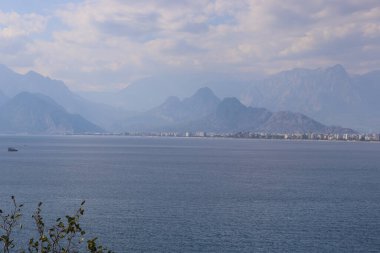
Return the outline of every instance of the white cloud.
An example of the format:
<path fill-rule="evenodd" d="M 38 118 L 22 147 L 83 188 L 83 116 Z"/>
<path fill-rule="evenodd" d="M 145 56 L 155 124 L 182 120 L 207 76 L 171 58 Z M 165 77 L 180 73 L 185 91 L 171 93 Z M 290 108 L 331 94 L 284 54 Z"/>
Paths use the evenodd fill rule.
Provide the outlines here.
<path fill-rule="evenodd" d="M 45 29 L 47 22 L 47 18 L 40 15 L 34 14 L 21 14 L 14 12 L 7 13 L 0 11 L 0 38 L 5 39 L 13 39 L 22 36 L 27 36 L 36 33 L 41 33 Z"/>
<path fill-rule="evenodd" d="M 0 38 L 23 38 L 26 42 L 21 46 L 13 49 L 13 56 L 5 50 L 0 50 L 2 58 L 17 66 L 15 55 L 28 59 L 29 67 L 48 75 L 65 80 L 75 89 L 84 89 L 91 85 L 95 88 L 119 87 L 120 83 L 127 83 L 139 76 L 144 76 L 163 71 L 191 70 L 202 71 L 223 69 L 235 73 L 251 71 L 266 73 L 297 67 L 317 67 L 329 64 L 341 63 L 350 70 L 365 71 L 380 68 L 380 53 L 378 45 L 380 41 L 380 8 L 377 0 L 304 1 L 292 0 L 285 1 L 273 0 L 189 0 L 183 1 L 155 0 L 127 1 L 123 0 L 97 0 L 65 5 L 64 9 L 54 10 L 50 14 L 53 18 L 44 17 L 34 14 L 0 13 Z M 32 37 L 45 30 L 47 20 L 61 24 L 45 33 L 46 37 Z M 26 68 L 27 63 L 20 63 L 20 67 Z"/>

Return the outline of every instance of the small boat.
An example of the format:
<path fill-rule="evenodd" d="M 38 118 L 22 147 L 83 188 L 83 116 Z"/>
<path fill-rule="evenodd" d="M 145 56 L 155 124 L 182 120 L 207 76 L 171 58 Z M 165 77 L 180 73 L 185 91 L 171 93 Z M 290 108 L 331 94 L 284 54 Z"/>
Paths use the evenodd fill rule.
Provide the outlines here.
<path fill-rule="evenodd" d="M 16 152 L 19 150 L 13 147 L 8 147 L 8 152 Z"/>

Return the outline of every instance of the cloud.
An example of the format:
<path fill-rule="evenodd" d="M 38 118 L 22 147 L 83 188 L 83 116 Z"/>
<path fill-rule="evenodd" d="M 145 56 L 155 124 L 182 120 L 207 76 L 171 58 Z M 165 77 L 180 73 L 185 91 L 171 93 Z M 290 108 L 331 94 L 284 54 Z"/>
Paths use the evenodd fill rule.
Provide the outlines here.
<path fill-rule="evenodd" d="M 208 32 L 209 28 L 208 29 L 208 24 L 204 23 L 186 23 L 188 24 L 184 24 L 184 25 L 181 30 L 181 31 L 185 32 L 198 34 L 199 33 L 204 33 Z"/>
<path fill-rule="evenodd" d="M 13 39 L 18 37 L 31 35 L 37 33 L 41 33 L 45 29 L 47 22 L 47 18 L 43 16 L 32 13 L 30 14 L 21 14 L 14 12 L 7 13 L 0 11 L 0 38 L 5 39 Z"/>
<path fill-rule="evenodd" d="M 123 37 L 124 36 L 129 38 L 134 41 L 145 42 L 154 39 L 157 32 L 159 32 L 159 28 L 155 24 L 155 22 L 158 18 L 156 14 L 152 13 L 153 14 L 148 14 L 135 16 L 132 20 L 125 20 L 111 19 L 102 21 L 93 25 L 98 29 L 100 33 L 107 34 L 111 36 L 119 36 Z"/>
<path fill-rule="evenodd" d="M 0 12 L 0 37 L 4 40 L 13 40 L 15 47 L 0 41 L 0 53 L 6 64 L 10 62 L 21 69 L 31 68 L 51 76 L 65 80 L 75 89 L 102 88 L 111 89 L 138 77 L 152 75 L 159 72 L 182 71 L 228 71 L 235 74 L 250 72 L 270 73 L 296 67 L 322 67 L 332 64 L 341 63 L 352 71 L 362 72 L 380 68 L 380 8 L 377 0 L 300 1 L 296 0 L 281 1 L 277 0 L 186 0 L 182 1 L 160 0 L 144 0 L 138 1 L 110 0 L 86 1 L 64 5 L 61 9 L 52 9 L 47 17 L 35 14 L 4 13 Z"/>

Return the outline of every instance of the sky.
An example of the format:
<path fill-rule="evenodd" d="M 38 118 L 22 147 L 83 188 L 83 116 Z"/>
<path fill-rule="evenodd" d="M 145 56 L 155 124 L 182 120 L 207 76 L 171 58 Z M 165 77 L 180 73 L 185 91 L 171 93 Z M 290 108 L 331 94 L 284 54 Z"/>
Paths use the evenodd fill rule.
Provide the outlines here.
<path fill-rule="evenodd" d="M 167 73 L 228 73 L 232 75 L 269 74 L 298 67 L 311 68 L 326 67 L 340 63 L 351 73 L 362 73 L 380 69 L 380 5 L 378 0 L 312 0 L 308 1 L 290 0 L 141 0 L 94 0 L 90 1 L 28 0 L 1 0 L 0 5 L 0 62 L 21 73 L 33 70 L 47 76 L 62 80 L 73 90 L 84 91 L 101 91 L 121 89 L 142 78 Z"/>

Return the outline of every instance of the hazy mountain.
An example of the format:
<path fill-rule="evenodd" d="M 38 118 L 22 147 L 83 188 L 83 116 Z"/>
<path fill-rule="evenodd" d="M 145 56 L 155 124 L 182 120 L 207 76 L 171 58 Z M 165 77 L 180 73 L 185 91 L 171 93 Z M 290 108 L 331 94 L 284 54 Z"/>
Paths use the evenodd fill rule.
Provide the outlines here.
<path fill-rule="evenodd" d="M 380 92 L 380 71 L 375 71 L 363 75 L 353 76 L 353 82 L 355 91 L 362 97 L 363 103 L 361 107 L 361 112 L 365 117 L 359 115 L 359 118 L 362 119 L 364 118 L 364 122 L 369 125 L 369 127 L 377 126 L 376 130 L 380 131 L 380 110 L 379 112 L 380 104 L 379 96 Z"/>
<path fill-rule="evenodd" d="M 113 122 L 126 112 L 122 110 L 114 108 L 110 106 L 92 102 L 82 98 L 69 90 L 62 81 L 54 80 L 43 76 L 35 72 L 31 71 L 24 75 L 19 74 L 11 70 L 4 65 L 0 65 L 0 89 L 7 97 L 12 97 L 22 92 L 40 93 L 50 97 L 59 104 L 63 106 L 68 112 L 79 114 L 91 121 L 105 128 L 109 127 Z"/>
<path fill-rule="evenodd" d="M 181 101 L 175 97 L 168 98 L 165 103 L 160 106 L 149 111 L 148 113 L 152 115 L 156 115 L 168 119 L 173 122 L 184 122 L 193 120 L 201 118 L 209 114 L 215 110 L 220 102 L 220 99 L 207 87 L 198 90 L 192 97 L 186 98 Z"/>
<path fill-rule="evenodd" d="M 271 133 L 292 132 L 305 133 L 309 132 L 320 133 L 347 133 L 351 134 L 356 132 L 353 130 L 348 128 L 344 128 L 336 126 L 327 126 L 323 124 L 300 113 L 295 113 L 287 111 L 282 111 L 274 113 L 264 124 L 257 129 L 260 131 Z"/>
<path fill-rule="evenodd" d="M 9 98 L 3 94 L 4 93 L 0 91 L 0 106 L 9 100 Z"/>
<path fill-rule="evenodd" d="M 252 130 L 256 129 L 268 120 L 271 116 L 271 112 L 263 108 L 253 108 L 244 106 L 238 99 L 234 98 L 225 98 L 219 104 L 215 111 L 209 115 L 200 120 L 192 122 L 188 125 L 190 131 L 201 131 L 224 132 L 235 132 L 245 130 Z M 187 126 L 182 126 L 185 128 Z"/>
<path fill-rule="evenodd" d="M 266 108 L 272 111 L 289 111 L 302 113 L 327 124 L 336 125 L 343 125 L 365 131 L 380 131 L 380 110 L 376 109 L 380 107 L 380 100 L 376 98 L 380 91 L 380 71 L 357 76 L 350 76 L 341 64 L 329 68 L 309 69 L 300 68 L 282 72 L 258 80 L 253 74 L 242 77 L 227 75 L 204 74 L 164 73 L 158 76 L 147 77 L 131 83 L 128 87 L 118 92 L 110 93 L 85 93 L 86 97 L 116 105 L 132 110 L 145 111 L 158 106 L 163 100 L 172 95 L 176 95 L 180 100 L 201 87 L 208 86 L 220 97 L 237 97 L 246 105 Z"/>
<path fill-rule="evenodd" d="M 33 71 L 31 71 L 24 75 L 19 74 L 15 72 L 3 65 L 0 65 L 0 88 L 3 93 L 9 97 L 12 97 L 22 92 L 27 91 L 37 91 L 42 94 L 49 94 L 50 97 L 65 96 L 69 91 L 65 85 L 60 81 L 54 80 L 44 77 Z"/>
<path fill-rule="evenodd" d="M 26 92 L 22 92 L 10 100 L 0 107 L 0 133 L 19 133 L 42 134 L 56 134 L 77 133 L 102 132 L 103 130 L 92 123 L 84 119 L 82 116 L 68 113 L 63 107 L 59 105 L 50 98 L 41 94 L 34 94 Z"/>
<path fill-rule="evenodd" d="M 312 132 L 319 133 L 341 133 L 345 132 L 349 133 L 353 133 L 354 131 L 350 129 L 344 129 L 340 127 L 328 127 L 302 114 L 287 111 L 277 112 L 272 112 L 263 108 L 258 108 L 248 107 L 244 105 L 236 98 L 225 98 L 219 105 L 214 113 L 198 121 L 192 122 L 189 126 L 192 131 L 228 132 L 248 131 L 272 133 L 293 133 L 297 132 L 302 133 Z"/>
<path fill-rule="evenodd" d="M 168 97 L 165 102 L 159 106 L 137 116 L 127 119 L 122 122 L 119 122 L 117 129 L 127 129 L 137 131 L 152 129 L 193 121 L 201 118 L 213 112 L 217 107 L 221 100 L 208 88 L 201 88 L 191 97 L 181 100 L 177 97 Z"/>
<path fill-rule="evenodd" d="M 264 107 L 274 111 L 288 110 L 303 113 L 323 122 L 330 124 L 346 125 L 357 129 L 376 130 L 380 130 L 379 110 L 380 102 L 375 95 L 380 91 L 379 76 L 379 72 L 374 72 L 362 76 L 350 77 L 341 65 L 337 65 L 329 68 L 312 70 L 306 69 L 296 69 L 279 73 L 263 80 L 254 82 L 248 92 L 245 93 L 240 97 L 245 104 L 255 106 Z"/>
<path fill-rule="evenodd" d="M 273 113 L 265 108 L 256 108 L 244 106 L 236 97 L 226 98 L 221 101 L 217 98 L 209 88 L 202 88 L 196 92 L 193 96 L 182 101 L 176 97 L 170 97 L 161 105 L 147 112 L 135 117 L 127 119 L 124 123 L 119 125 L 120 129 L 125 131 L 199 131 L 222 132 L 255 131 L 276 133 L 293 132 L 310 132 L 327 133 L 354 132 L 350 129 L 345 129 L 338 127 L 328 127 L 300 113 L 284 112 Z"/>
<path fill-rule="evenodd" d="M 121 107 L 128 110 L 141 112 L 146 111 L 158 106 L 167 98 L 174 95 L 182 99 L 189 96 L 202 87 L 210 87 L 219 97 L 234 96 L 238 96 L 249 87 L 251 76 L 232 76 L 227 74 L 217 73 L 161 73 L 163 74 L 148 77 L 137 80 L 131 83 L 128 87 L 116 92 L 85 92 L 79 93 L 84 97 L 91 100 L 116 106 Z"/>
<path fill-rule="evenodd" d="M 194 121 L 208 113 L 218 99 L 215 94 L 210 106 L 202 103 L 201 95 L 186 99 L 182 99 L 195 91 L 198 87 L 210 86 L 221 97 L 238 97 L 243 104 L 258 108 L 266 108 L 271 111 L 290 111 L 304 114 L 318 121 L 331 125 L 342 125 L 365 131 L 380 131 L 380 100 L 376 98 L 380 91 L 380 70 L 363 75 L 350 76 L 340 64 L 326 69 L 295 69 L 279 73 L 261 80 L 248 81 L 252 76 L 239 77 L 226 75 L 177 73 L 144 78 L 134 82 L 124 90 L 112 93 L 100 93 L 94 96 L 86 94 L 90 97 L 97 97 L 98 100 L 126 108 L 147 111 L 134 117 L 132 121 L 124 120 L 136 114 L 107 105 L 91 102 L 70 91 L 63 82 L 44 77 L 35 72 L 30 72 L 24 75 L 18 74 L 0 64 L 0 91 L 5 94 L 0 95 L 0 105 L 20 92 L 25 91 L 44 94 L 50 97 L 65 108 L 68 112 L 79 114 L 105 129 L 117 130 L 134 125 L 135 130 L 143 126 L 155 127 Z M 178 95 L 159 105 L 163 100 L 173 94 Z M 198 101 L 191 101 L 191 99 L 201 99 Z"/>

